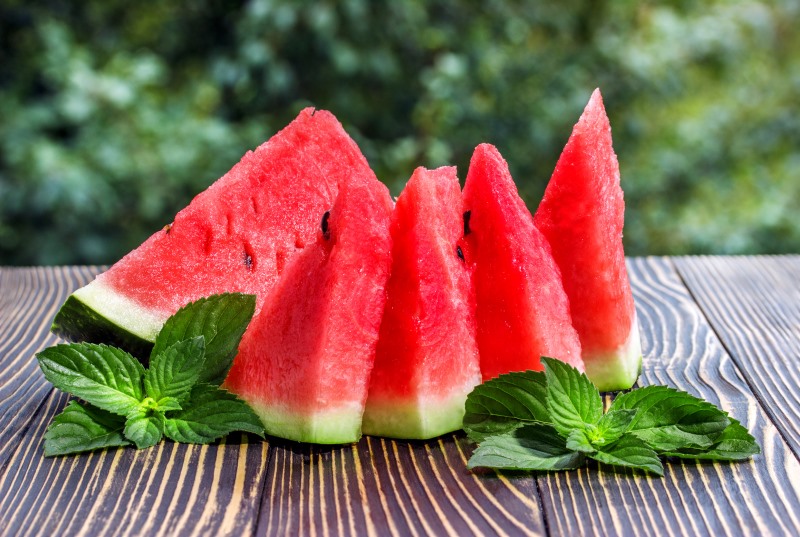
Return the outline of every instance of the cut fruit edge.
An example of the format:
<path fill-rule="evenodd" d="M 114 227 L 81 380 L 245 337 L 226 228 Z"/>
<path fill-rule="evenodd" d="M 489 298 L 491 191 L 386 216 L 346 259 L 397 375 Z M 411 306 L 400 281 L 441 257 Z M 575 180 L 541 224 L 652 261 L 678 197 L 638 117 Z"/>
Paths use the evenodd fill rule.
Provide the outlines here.
<path fill-rule="evenodd" d="M 68 341 L 83 341 L 108 344 L 122 347 L 138 357 L 146 359 L 161 328 L 168 318 L 168 314 L 158 314 L 119 293 L 111 287 L 99 280 L 94 280 L 69 296 L 56 315 L 51 328 L 52 332 Z"/>
<path fill-rule="evenodd" d="M 425 440 L 461 429 L 464 415 L 467 396 L 481 380 L 477 377 L 473 383 L 469 383 L 446 398 L 420 398 L 412 402 L 395 398 L 388 398 L 378 401 L 370 399 L 363 417 L 363 434 L 395 438 Z"/>
<path fill-rule="evenodd" d="M 599 391 L 617 391 L 631 388 L 638 378 L 641 372 L 642 362 L 642 353 L 637 314 L 634 314 L 630 332 L 624 343 L 618 348 L 608 352 L 588 354 L 583 354 L 586 375 L 597 387 Z"/>
<path fill-rule="evenodd" d="M 342 405 L 336 408 L 304 414 L 281 408 L 276 405 L 268 405 L 244 396 L 240 395 L 251 407 L 262 422 L 268 434 L 294 441 L 321 444 L 349 444 L 357 442 L 361 436 L 362 414 L 361 404 L 353 403 Z"/>

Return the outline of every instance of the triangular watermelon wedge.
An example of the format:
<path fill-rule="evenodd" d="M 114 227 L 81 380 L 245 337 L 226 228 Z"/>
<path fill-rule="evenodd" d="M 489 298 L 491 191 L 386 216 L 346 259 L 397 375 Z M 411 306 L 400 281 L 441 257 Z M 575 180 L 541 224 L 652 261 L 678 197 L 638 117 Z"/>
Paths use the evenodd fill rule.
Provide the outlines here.
<path fill-rule="evenodd" d="M 613 150 L 610 125 L 599 90 L 595 90 L 573 131 L 560 157 L 535 216 L 535 225 L 551 242 L 553 255 L 560 268 L 571 307 L 573 323 L 580 337 L 587 376 L 602 390 L 617 390 L 631 388 L 640 373 L 642 355 L 635 309 L 626 267 L 622 239 L 624 219 L 624 203 L 617 158 Z"/>
<path fill-rule="evenodd" d="M 542 356 L 556 358 L 583 370 L 580 345 L 577 334 L 571 323 L 569 303 L 563 287 L 560 274 L 547 241 L 534 225 L 532 216 L 518 192 L 505 161 L 494 146 L 482 143 L 474 150 L 464 188 L 464 221 L 469 257 L 475 264 L 474 278 L 477 298 L 477 339 L 483 379 L 488 379 L 512 371 L 539 370 L 543 368 L 540 360 Z"/>
<path fill-rule="evenodd" d="M 212 294 L 227 292 L 251 293 L 257 296 L 256 314 L 242 341 L 235 380 L 228 385 L 254 402 L 271 434 L 295 439 L 322 442 L 350 442 L 358 439 L 360 419 L 383 305 L 390 260 L 389 220 L 392 204 L 388 191 L 376 178 L 359 149 L 332 114 L 307 108 L 289 125 L 252 152 L 175 216 L 175 220 L 90 283 L 70 296 L 53 321 L 53 331 L 67 339 L 112 343 L 125 347 L 145 359 L 163 322 L 184 304 Z M 321 347 L 312 359 L 327 361 L 333 370 L 341 366 L 353 378 L 354 392 L 323 400 L 315 396 L 313 404 L 287 408 L 292 403 L 282 399 L 273 401 L 279 412 L 317 423 L 317 413 L 360 401 L 361 408 L 351 408 L 352 413 L 330 421 L 323 430 L 302 426 L 272 426 L 271 392 L 256 394 L 253 386 L 262 386 L 259 375 L 270 368 L 272 377 L 283 375 L 291 386 L 297 371 L 272 368 L 255 338 L 264 313 L 273 311 L 279 299 L 291 313 L 308 306 L 308 296 L 299 292 L 293 304 L 289 289 L 300 284 L 291 280 L 304 277 L 300 269 L 313 261 L 318 263 L 308 270 L 324 281 L 321 297 L 334 301 L 345 287 L 350 295 L 334 317 L 317 318 L 305 328 L 322 336 L 330 332 L 333 321 L 344 334 L 354 334 L 358 344 L 351 352 L 329 353 Z M 352 261 L 366 250 L 375 254 L 358 263 Z M 281 343 L 288 353 L 292 351 L 289 333 Z M 281 365 L 292 360 L 282 356 Z"/>
<path fill-rule="evenodd" d="M 324 220 L 316 239 L 288 262 L 278 284 L 268 296 L 260 315 L 253 320 L 224 386 L 245 399 L 261 418 L 268 433 L 295 440 L 320 443 L 344 443 L 356 441 L 361 436 L 361 425 L 380 324 L 386 299 L 384 290 L 389 273 L 391 258 L 389 228 L 392 203 L 384 186 L 371 181 L 343 182 L 333 207 Z"/>
<path fill-rule="evenodd" d="M 467 394 L 481 381 L 475 334 L 475 301 L 470 269 L 463 252 L 462 194 L 454 167 L 444 167 L 434 170 L 417 168 L 397 200 L 391 223 L 392 247 L 392 271 L 387 287 L 387 302 L 382 322 L 363 426 L 364 433 L 389 437 L 423 439 L 435 437 L 461 428 Z"/>

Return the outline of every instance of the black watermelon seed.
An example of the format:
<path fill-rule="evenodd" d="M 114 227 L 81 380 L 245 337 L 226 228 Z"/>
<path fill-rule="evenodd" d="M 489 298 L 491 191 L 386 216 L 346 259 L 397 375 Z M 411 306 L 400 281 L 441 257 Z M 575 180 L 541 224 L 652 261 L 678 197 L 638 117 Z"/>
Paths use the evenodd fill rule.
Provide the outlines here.
<path fill-rule="evenodd" d="M 465 258 L 462 250 L 460 246 L 457 246 L 457 255 L 461 261 L 465 261 Z"/>
<path fill-rule="evenodd" d="M 464 229 L 464 234 L 465 236 L 469 234 L 470 233 L 470 229 L 469 224 L 471 216 L 471 211 L 467 211 L 463 213 Z"/>
<path fill-rule="evenodd" d="M 330 240 L 330 232 L 328 222 L 330 215 L 330 211 L 326 211 L 323 216 L 321 223 L 321 229 L 323 236 L 326 240 Z"/>
<path fill-rule="evenodd" d="M 253 263 L 251 255 L 245 253 L 245 257 L 244 262 L 248 270 L 252 271 L 253 267 Z"/>

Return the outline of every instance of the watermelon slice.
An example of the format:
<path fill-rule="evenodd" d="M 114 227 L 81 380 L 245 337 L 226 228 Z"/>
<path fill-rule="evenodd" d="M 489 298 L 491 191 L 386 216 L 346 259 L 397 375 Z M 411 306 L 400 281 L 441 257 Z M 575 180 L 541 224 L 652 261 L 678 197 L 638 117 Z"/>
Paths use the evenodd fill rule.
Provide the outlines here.
<path fill-rule="evenodd" d="M 67 339 L 111 343 L 125 347 L 144 359 L 164 321 L 184 304 L 204 296 L 224 292 L 257 294 L 256 314 L 252 325 L 261 326 L 260 316 L 273 310 L 278 299 L 289 309 L 293 304 L 287 290 L 299 284 L 290 280 L 303 277 L 299 268 L 313 259 L 328 268 L 314 272 L 333 288 L 351 277 L 348 300 L 337 304 L 341 333 L 353 334 L 358 344 L 350 351 L 320 348 L 315 360 L 325 359 L 332 370 L 341 366 L 357 385 L 366 383 L 379 322 L 383 288 L 390 264 L 388 223 L 391 200 L 387 190 L 375 177 L 358 148 L 331 113 L 306 109 L 289 125 L 253 152 L 248 152 L 240 162 L 175 216 L 175 220 L 90 283 L 70 296 L 53 321 L 53 331 Z M 266 356 L 245 354 L 261 352 L 258 344 L 252 340 L 259 331 L 249 328 L 244 335 L 238 360 L 254 368 L 249 374 L 237 365 L 237 378 L 228 385 L 256 402 L 272 434 L 302 440 L 340 442 L 357 440 L 359 433 L 352 416 L 329 422 L 324 430 L 292 426 L 284 430 L 266 413 L 268 393 L 258 395 L 250 386 L 263 386 L 259 376 L 270 367 Z M 330 400 L 288 409 L 294 401 L 276 400 L 281 412 L 314 421 L 319 404 L 335 409 L 352 404 L 350 393 L 343 393 Z M 347 191 L 369 193 L 362 204 L 351 203 L 352 193 L 338 200 L 338 192 L 347 185 Z M 305 330 L 329 332 L 328 320 L 315 316 Z M 273 370 L 270 379 L 282 375 L 291 386 L 297 371 Z M 348 220 L 352 212 L 363 211 L 360 233 Z M 352 259 L 366 248 L 377 254 L 358 265 Z M 320 246 L 321 227 L 328 227 L 328 250 Z M 299 294 L 297 309 L 301 311 L 309 297 Z M 353 271 L 333 277 L 330 270 Z M 291 349 L 289 333 L 282 348 Z M 338 296 L 334 290 L 326 288 L 327 296 Z M 298 343 L 298 349 L 308 350 L 307 343 Z M 372 336 L 372 352 L 365 342 Z M 357 360 L 352 355 L 366 353 Z M 334 220 L 339 231 L 333 232 Z"/>
<path fill-rule="evenodd" d="M 572 319 L 580 338 L 587 376 L 602 390 L 629 389 L 639 376 L 642 356 L 635 308 L 625 263 L 622 240 L 624 217 L 624 203 L 617 158 L 613 150 L 610 126 L 599 90 L 595 91 L 573 131 L 560 157 L 535 216 L 535 225 L 550 241 L 554 257 L 560 268 L 571 307 Z"/>
<path fill-rule="evenodd" d="M 464 223 L 469 256 L 474 260 L 477 303 L 477 338 L 483 380 L 511 371 L 542 370 L 541 356 L 553 357 L 583 370 L 579 339 L 571 323 L 569 303 L 548 242 L 534 225 L 532 216 L 517 191 L 506 162 L 494 146 L 483 143 L 476 148 L 471 160 L 464 190 Z"/>
<path fill-rule="evenodd" d="M 243 397 L 261 418 L 268 433 L 295 440 L 320 443 L 344 443 L 357 441 L 361 434 L 361 423 L 382 315 L 386 300 L 385 287 L 389 274 L 391 258 L 389 225 L 393 205 L 385 187 L 376 181 L 343 183 L 333 209 L 324 216 L 316 239 L 288 262 L 278 285 L 272 292 L 259 317 L 252 322 L 224 386 Z"/>
<path fill-rule="evenodd" d="M 431 438 L 461 428 L 467 394 L 481 381 L 475 335 L 474 288 L 471 282 L 471 271 L 464 259 L 463 244 L 462 196 L 455 168 L 447 167 L 431 171 L 418 167 L 397 200 L 391 223 L 392 247 L 392 271 L 387 287 L 388 298 L 380 332 L 363 425 L 363 433 L 391 437 L 421 439 Z"/>

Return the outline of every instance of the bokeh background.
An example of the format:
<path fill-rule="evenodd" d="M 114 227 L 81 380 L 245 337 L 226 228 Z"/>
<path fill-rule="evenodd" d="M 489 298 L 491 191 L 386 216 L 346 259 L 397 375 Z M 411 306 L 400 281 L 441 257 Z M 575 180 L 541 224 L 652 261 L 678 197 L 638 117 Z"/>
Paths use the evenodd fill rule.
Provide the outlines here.
<path fill-rule="evenodd" d="M 377 174 L 396 196 L 416 165 L 456 164 L 463 179 L 473 147 L 484 140 L 496 144 L 507 159 L 525 201 L 534 211 L 559 154 L 594 87 L 601 87 L 609 114 L 627 202 L 625 244 L 628 255 L 700 253 L 800 253 L 800 0 L 751 1 L 709 0 L 664 2 L 571 0 L 556 2 L 424 0 L 296 2 L 271 0 L 170 2 L 1 0 L 0 5 L 0 265 L 112 263 L 165 224 L 200 191 L 309 104 L 333 111 L 360 145 Z"/>

